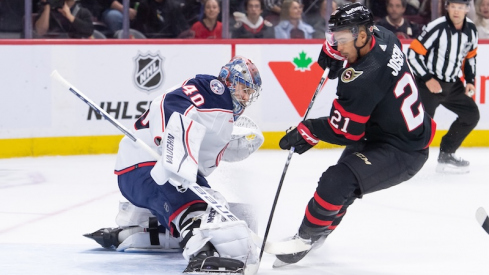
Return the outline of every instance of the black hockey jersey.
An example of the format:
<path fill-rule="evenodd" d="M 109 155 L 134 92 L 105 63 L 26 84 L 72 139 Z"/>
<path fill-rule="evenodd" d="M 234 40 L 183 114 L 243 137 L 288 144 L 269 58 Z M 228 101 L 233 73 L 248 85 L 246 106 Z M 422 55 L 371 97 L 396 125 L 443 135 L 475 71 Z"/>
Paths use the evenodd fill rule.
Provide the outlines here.
<path fill-rule="evenodd" d="M 375 26 L 374 33 L 370 51 L 352 64 L 347 64 L 346 68 L 339 70 L 338 75 L 337 97 L 334 101 L 331 109 L 330 116 L 312 120 L 312 133 L 322 140 L 332 144 L 347 145 L 360 141 L 388 143 L 404 151 L 420 150 L 429 146 L 436 130 L 436 125 L 430 116 L 426 113 L 418 95 L 418 91 L 413 77 L 401 48 L 401 43 L 393 33 L 382 27 Z"/>

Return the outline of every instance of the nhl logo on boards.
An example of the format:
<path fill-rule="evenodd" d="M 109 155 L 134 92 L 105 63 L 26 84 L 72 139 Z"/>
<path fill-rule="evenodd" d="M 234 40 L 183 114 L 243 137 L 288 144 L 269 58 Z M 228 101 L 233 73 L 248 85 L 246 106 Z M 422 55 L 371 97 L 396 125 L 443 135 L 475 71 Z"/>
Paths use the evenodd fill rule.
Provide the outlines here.
<path fill-rule="evenodd" d="M 144 54 L 138 53 L 138 56 L 134 59 L 135 63 L 134 80 L 137 87 L 148 93 L 157 88 L 163 83 L 164 76 L 163 71 L 163 61 L 164 59 L 160 56 L 159 52 L 155 54 L 148 53 Z"/>

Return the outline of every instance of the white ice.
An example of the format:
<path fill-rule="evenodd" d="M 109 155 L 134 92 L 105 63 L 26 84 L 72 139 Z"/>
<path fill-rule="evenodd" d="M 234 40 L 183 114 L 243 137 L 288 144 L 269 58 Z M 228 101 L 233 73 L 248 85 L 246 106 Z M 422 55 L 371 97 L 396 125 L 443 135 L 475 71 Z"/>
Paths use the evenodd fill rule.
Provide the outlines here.
<path fill-rule="evenodd" d="M 368 195 L 356 201 L 350 208 L 342 223 L 321 248 L 311 253 L 299 263 L 279 269 L 272 269 L 273 256 L 265 254 L 258 274 L 288 275 L 293 274 L 368 275 L 427 274 L 489 274 L 489 236 L 475 220 L 476 209 L 481 206 L 489 210 L 489 186 L 487 178 L 489 167 L 489 148 L 460 148 L 457 154 L 471 161 L 471 173 L 460 175 L 444 175 L 435 173 L 437 148 L 432 148 L 430 158 L 420 172 L 411 180 L 392 188 Z M 82 235 L 104 227 L 114 227 L 120 196 L 113 170 L 115 155 L 76 156 L 0 159 L 0 274 L 180 274 L 187 264 L 179 253 L 167 254 L 121 253 L 104 249 Z M 232 202 L 245 202 L 253 205 L 259 222 L 258 235 L 264 234 L 271 207 L 288 153 L 284 151 L 260 150 L 242 163 L 222 163 L 208 181 Z M 321 173 L 339 158 L 341 149 L 328 150 L 313 150 L 302 155 L 294 155 L 286 175 L 268 240 L 279 240 L 295 233 L 301 221 L 307 201 L 312 196 Z"/>

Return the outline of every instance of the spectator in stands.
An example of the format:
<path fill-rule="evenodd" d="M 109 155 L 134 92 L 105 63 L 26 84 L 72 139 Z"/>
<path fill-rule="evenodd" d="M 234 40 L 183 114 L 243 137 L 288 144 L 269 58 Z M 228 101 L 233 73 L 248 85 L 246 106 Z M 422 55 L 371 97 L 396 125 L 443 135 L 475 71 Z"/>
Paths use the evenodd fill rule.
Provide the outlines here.
<path fill-rule="evenodd" d="M 313 37 L 314 38 L 321 39 L 325 39 L 326 25 L 327 0 L 323 0 L 320 6 L 319 12 L 319 16 L 318 17 L 313 25 L 314 30 Z M 342 1 L 337 0 L 333 0 L 335 1 L 332 1 L 332 7 L 331 11 L 335 11 L 337 9 L 338 5 L 338 4 L 342 5 Z"/>
<path fill-rule="evenodd" d="M 202 39 L 218 39 L 222 38 L 222 22 L 218 21 L 218 17 L 220 13 L 220 8 L 218 0 L 204 0 L 204 14 L 203 19 L 193 24 L 191 29 L 195 34 L 195 38 Z"/>
<path fill-rule="evenodd" d="M 88 38 L 92 35 L 94 28 L 92 22 L 92 16 L 89 10 L 78 5 L 75 0 L 57 1 L 60 6 L 53 6 L 46 0 L 42 0 L 38 3 L 41 5 L 40 12 L 35 22 L 35 27 L 34 25 L 35 32 L 34 37 L 46 37 L 69 38 Z"/>
<path fill-rule="evenodd" d="M 279 23 L 282 4 L 283 0 L 264 0 L 265 8 L 264 14 L 264 18 L 269 21 L 274 25 L 276 25 Z"/>
<path fill-rule="evenodd" d="M 131 23 L 131 28 L 135 29 L 143 33 L 147 38 L 188 38 L 193 37 L 193 34 L 190 30 L 189 26 L 182 13 L 179 4 L 174 0 L 140 0 L 136 18 Z"/>
<path fill-rule="evenodd" d="M 274 27 L 275 34 L 275 38 L 282 39 L 300 38 L 311 39 L 314 32 L 313 27 L 303 22 L 302 17 L 302 6 L 298 0 L 284 0 L 281 11 L 280 16 L 280 21 L 278 25 Z"/>
<path fill-rule="evenodd" d="M 421 4 L 419 11 L 419 15 L 425 20 L 422 23 L 425 25 L 432 21 L 431 0 L 424 0 Z M 444 16 L 446 11 L 445 6 L 445 0 L 438 0 L 438 4 L 437 9 L 438 18 Z"/>
<path fill-rule="evenodd" d="M 489 39 L 489 0 L 475 0 L 475 10 L 476 16 L 474 22 L 476 26 L 478 31 L 479 39 Z"/>
<path fill-rule="evenodd" d="M 388 12 L 386 8 L 387 2 L 387 0 L 377 0 L 375 1 L 370 1 L 369 5 L 373 14 L 376 19 L 383 18 L 387 16 Z M 427 2 L 425 1 L 431 2 L 431 0 L 408 0 L 405 2 L 407 2 L 404 14 L 407 15 L 418 15 L 420 7 L 422 2 Z"/>
<path fill-rule="evenodd" d="M 407 0 L 386 0 L 387 16 L 380 20 L 375 24 L 382 26 L 396 34 L 399 39 L 408 39 L 417 37 L 420 33 L 421 29 L 419 25 L 408 20 L 404 18 L 404 13 L 406 10 Z"/>
<path fill-rule="evenodd" d="M 110 32 L 111 35 L 122 28 L 123 20 L 123 9 L 122 0 L 99 0 L 99 2 L 102 6 L 103 10 L 101 16 L 102 22 L 105 23 Z M 137 11 L 133 8 L 129 8 L 129 19 L 134 20 L 137 15 Z"/>
<path fill-rule="evenodd" d="M 263 0 L 245 0 L 246 14 L 239 12 L 235 12 L 233 13 L 236 23 L 232 32 L 232 38 L 274 38 L 274 31 L 272 27 L 273 25 L 268 21 L 263 19 L 261 15 L 263 11 Z"/>

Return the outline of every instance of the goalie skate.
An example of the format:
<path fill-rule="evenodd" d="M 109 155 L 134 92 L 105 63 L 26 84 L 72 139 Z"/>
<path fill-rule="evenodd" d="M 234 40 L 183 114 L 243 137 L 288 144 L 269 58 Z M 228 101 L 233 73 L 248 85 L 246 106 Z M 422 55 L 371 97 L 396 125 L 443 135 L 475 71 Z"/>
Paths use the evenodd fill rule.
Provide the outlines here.
<path fill-rule="evenodd" d="M 189 261 L 187 268 L 185 269 L 183 273 L 190 274 L 244 274 L 244 263 L 238 260 L 233 259 L 229 258 L 224 258 L 213 256 L 208 257 L 206 254 L 200 254 Z"/>
<path fill-rule="evenodd" d="M 86 237 L 94 240 L 103 247 L 108 249 L 112 248 L 116 248 L 119 244 L 118 238 L 118 234 L 123 230 L 120 228 L 102 228 L 92 233 L 89 233 L 82 235 Z"/>

